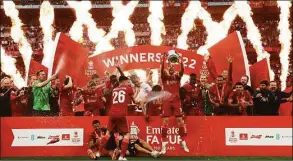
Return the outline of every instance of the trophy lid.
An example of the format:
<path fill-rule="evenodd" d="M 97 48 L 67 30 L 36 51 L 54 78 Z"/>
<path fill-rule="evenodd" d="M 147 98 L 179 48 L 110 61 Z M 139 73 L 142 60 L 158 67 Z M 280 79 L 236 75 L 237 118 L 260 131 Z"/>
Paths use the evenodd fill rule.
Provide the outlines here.
<path fill-rule="evenodd" d="M 176 51 L 174 50 L 169 50 L 168 53 L 168 55 L 177 55 Z"/>

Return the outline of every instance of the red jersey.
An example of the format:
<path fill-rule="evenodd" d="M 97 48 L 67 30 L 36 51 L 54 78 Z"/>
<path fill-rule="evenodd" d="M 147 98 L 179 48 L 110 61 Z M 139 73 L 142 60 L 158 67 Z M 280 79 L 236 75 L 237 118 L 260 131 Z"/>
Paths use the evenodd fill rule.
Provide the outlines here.
<path fill-rule="evenodd" d="M 164 90 L 165 91 L 169 92 L 173 95 L 171 96 L 176 98 L 175 99 L 181 99 L 180 98 L 179 94 L 180 90 L 180 85 L 181 77 L 177 74 L 172 75 L 168 76 L 166 75 L 162 77 L 162 82 Z M 175 100 L 174 99 L 173 97 L 171 100 Z"/>
<path fill-rule="evenodd" d="M 183 89 L 184 87 L 186 94 L 185 92 L 185 96 L 184 103 L 187 104 L 193 104 L 193 102 L 196 106 L 197 107 L 202 107 L 202 93 L 200 89 L 200 86 L 194 85 L 196 86 L 192 86 L 190 83 L 186 83 L 183 85 Z"/>
<path fill-rule="evenodd" d="M 148 116 L 159 116 L 162 112 L 162 107 L 163 99 L 161 98 L 159 98 L 148 102 L 146 105 L 146 112 Z M 153 95 L 151 92 L 148 96 L 148 98 L 150 98 L 151 99 Z"/>
<path fill-rule="evenodd" d="M 91 133 L 90 137 L 90 141 L 94 141 L 95 144 L 100 138 L 101 140 L 102 134 L 102 129 L 96 129 Z"/>
<path fill-rule="evenodd" d="M 26 112 L 27 112 L 28 98 L 26 95 L 20 96 L 22 97 L 17 97 L 17 93 L 13 91 L 11 93 L 11 102 L 12 116 L 25 116 Z"/>
<path fill-rule="evenodd" d="M 247 103 L 252 104 L 253 102 L 252 97 L 248 91 L 244 91 L 240 94 L 234 91 L 229 95 L 229 97 L 228 102 L 234 104 L 239 104 L 239 108 L 235 107 L 231 109 L 231 113 L 232 115 L 235 114 L 247 115 L 246 108 L 248 108 L 244 106 L 244 102 L 249 102 Z"/>
<path fill-rule="evenodd" d="M 232 88 L 231 84 L 227 83 L 226 82 L 220 90 L 217 85 L 215 85 L 210 88 L 209 89 L 210 96 L 211 102 L 225 104 L 229 103 L 228 102 L 228 98 L 231 92 L 232 92 Z"/>
<path fill-rule="evenodd" d="M 102 101 L 103 93 L 103 88 L 99 88 L 96 90 L 97 96 L 97 103 L 96 101 L 97 108 L 102 109 L 105 107 L 104 104 L 103 99 Z"/>
<path fill-rule="evenodd" d="M 74 98 L 74 94 L 76 90 L 77 89 L 73 86 L 72 88 L 70 88 L 65 89 L 64 86 L 64 84 L 61 89 L 60 100 L 60 105 L 61 109 L 62 113 L 61 111 L 62 116 L 73 116 L 73 109 L 72 102 Z"/>
<path fill-rule="evenodd" d="M 97 105 L 98 95 L 96 91 L 92 91 L 87 90 L 83 91 L 83 93 L 85 104 L 84 104 L 85 106 L 85 110 L 93 111 L 94 110 L 98 109 Z"/>
<path fill-rule="evenodd" d="M 113 89 L 112 94 L 112 99 L 111 97 L 112 102 L 110 103 L 112 103 L 110 111 L 110 116 L 115 117 L 120 117 L 127 116 L 128 108 L 128 104 L 131 104 L 132 100 L 131 98 L 134 94 L 134 93 L 133 89 L 129 86 L 125 85 L 121 85 Z"/>

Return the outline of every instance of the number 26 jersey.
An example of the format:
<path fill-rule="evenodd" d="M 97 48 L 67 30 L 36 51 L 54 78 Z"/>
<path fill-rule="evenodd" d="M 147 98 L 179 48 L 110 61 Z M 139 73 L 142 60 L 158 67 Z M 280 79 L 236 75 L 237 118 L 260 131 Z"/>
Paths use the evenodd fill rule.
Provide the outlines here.
<path fill-rule="evenodd" d="M 134 92 L 132 88 L 130 86 L 126 85 L 121 85 L 121 86 L 114 88 L 112 92 L 111 99 L 112 100 L 111 104 L 110 117 L 120 117 L 127 116 L 128 108 L 128 104 L 131 104 L 132 101 L 131 98 L 134 94 Z"/>

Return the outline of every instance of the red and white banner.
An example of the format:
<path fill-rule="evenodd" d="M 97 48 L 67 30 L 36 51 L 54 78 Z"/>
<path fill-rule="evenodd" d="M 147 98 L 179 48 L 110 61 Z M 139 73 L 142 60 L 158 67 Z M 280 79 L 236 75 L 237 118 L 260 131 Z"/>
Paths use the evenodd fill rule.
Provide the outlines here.
<path fill-rule="evenodd" d="M 178 134 L 178 129 L 175 124 L 175 119 L 171 119 L 168 132 L 169 136 L 169 142 L 166 156 L 292 156 L 292 133 L 282 130 L 292 128 L 292 117 L 281 117 L 187 117 L 185 121 L 187 125 L 187 136 L 186 141 L 190 150 L 189 154 L 185 152 L 180 148 L 180 138 Z M 18 157 L 41 156 L 86 156 L 87 152 L 89 136 L 93 130 L 92 125 L 92 121 L 96 119 L 100 121 L 102 126 L 107 127 L 108 117 L 45 117 L 40 118 L 36 117 L 13 117 L 11 118 L 1 118 L 1 157 Z M 151 117 L 148 124 L 142 117 L 136 116 L 128 117 L 129 125 L 133 124 L 139 128 L 139 132 L 138 136 L 150 143 L 153 148 L 157 150 L 161 150 L 161 121 L 160 117 Z M 31 139 L 31 132 L 34 132 L 35 137 L 31 142 L 35 141 L 39 135 L 46 138 L 52 136 L 59 135 L 59 142 L 54 144 L 57 146 L 32 146 L 32 142 L 25 146 L 16 147 L 12 146 L 14 137 L 12 129 L 31 129 L 30 133 L 21 132 L 17 136 Z M 83 129 L 83 138 L 79 138 L 81 143 L 83 139 L 83 146 L 65 145 L 69 141 L 67 137 L 74 137 L 75 130 L 71 131 L 70 129 Z M 237 146 L 228 146 L 226 141 L 231 135 L 231 131 L 234 131 L 234 142 Z M 266 139 L 259 142 L 251 135 L 262 135 L 261 139 Z M 247 140 L 240 140 L 246 137 L 238 134 L 241 133 L 247 134 Z M 49 129 L 44 133 L 38 133 L 43 129 Z M 78 137 L 82 137 L 82 132 L 78 131 Z M 268 130 L 259 130 L 262 128 L 270 129 Z M 289 141 L 284 145 L 284 140 Z M 66 131 L 61 131 L 65 129 L 69 129 Z M 71 136 L 62 136 L 68 134 Z M 57 131 L 52 131 L 53 128 Z M 271 137 L 266 138 L 267 135 Z M 226 131 L 228 128 L 230 131 Z M 64 140 L 61 138 L 67 138 Z"/>
<path fill-rule="evenodd" d="M 95 73 L 101 76 L 104 75 L 105 70 L 112 73 L 117 69 L 114 65 L 115 60 L 119 61 L 122 70 L 125 71 L 136 69 L 159 69 L 161 60 L 161 54 L 169 51 L 170 50 L 175 49 L 178 53 L 182 55 L 185 68 L 184 70 L 185 74 L 189 74 L 193 72 L 199 75 L 199 72 L 202 66 L 203 56 L 202 56 L 190 51 L 174 48 L 166 46 L 157 46 L 146 45 L 142 46 L 138 46 L 126 48 L 122 48 L 100 54 L 89 59 L 87 68 L 85 71 L 85 75 L 89 77 L 90 76 Z M 179 63 L 174 67 L 179 69 Z"/>
<path fill-rule="evenodd" d="M 256 63 L 249 67 L 251 75 L 250 74 L 251 83 L 251 87 L 254 89 L 258 88 L 259 86 L 260 81 L 265 80 L 270 80 L 270 74 L 269 72 L 270 68 L 269 64 L 269 60 L 265 58 L 265 59 L 262 60 Z"/>
<path fill-rule="evenodd" d="M 42 70 L 46 72 L 47 73 L 48 72 L 48 68 L 43 65 L 40 63 L 34 60 L 31 60 L 30 63 L 29 72 L 29 76 L 33 75 L 37 75 L 36 74 L 38 70 Z"/>
<path fill-rule="evenodd" d="M 61 83 L 65 81 L 65 76 L 68 75 L 72 77 L 75 85 L 80 86 L 84 86 L 82 76 L 86 67 L 87 63 L 87 59 L 89 52 L 88 50 L 84 48 L 78 43 L 74 41 L 63 33 L 58 33 L 57 40 L 54 41 L 58 41 L 57 46 L 55 52 L 54 61 L 52 71 L 53 74 L 57 72 L 58 72 L 58 76 L 60 79 Z"/>
<path fill-rule="evenodd" d="M 239 30 L 228 35 L 227 37 L 208 49 L 216 68 L 217 74 L 221 74 L 223 70 L 228 70 L 229 68 L 229 64 L 227 60 L 227 56 L 231 56 L 234 58 L 232 70 L 233 70 L 232 74 L 233 82 L 237 82 L 241 80 L 242 75 L 248 75 L 250 78 L 250 74 L 247 56 L 245 49 L 245 47 Z"/>

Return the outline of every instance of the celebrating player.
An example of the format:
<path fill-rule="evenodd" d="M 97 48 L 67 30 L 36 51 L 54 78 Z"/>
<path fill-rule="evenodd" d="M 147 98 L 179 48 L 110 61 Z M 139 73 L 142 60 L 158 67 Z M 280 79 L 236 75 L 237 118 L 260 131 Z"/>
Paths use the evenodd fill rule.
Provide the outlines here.
<path fill-rule="evenodd" d="M 159 85 L 155 85 L 154 87 L 153 85 L 152 91 L 151 91 L 146 99 L 143 111 L 144 111 L 144 114 L 147 121 L 149 120 L 149 116 L 157 116 L 161 115 L 162 111 L 162 100 L 163 100 L 162 96 L 159 95 L 162 94 L 162 87 Z"/>
<path fill-rule="evenodd" d="M 106 156 L 104 155 L 109 155 L 112 159 L 114 155 L 115 155 L 113 151 L 116 147 L 115 137 L 112 134 L 111 137 L 107 143 L 108 144 L 104 147 L 103 147 L 101 151 L 99 151 L 100 143 L 101 145 L 101 140 L 102 136 L 104 136 L 106 132 L 106 129 L 101 127 L 100 125 L 100 121 L 98 120 L 94 120 L 92 123 L 92 125 L 94 129 L 95 130 L 91 133 L 89 143 L 89 148 L 87 151 L 87 152 L 90 157 L 90 158 L 95 160 L 99 159 L 101 155 Z"/>
<path fill-rule="evenodd" d="M 235 85 L 235 91 L 233 91 L 230 95 L 228 100 L 228 104 L 230 107 L 231 115 L 247 115 L 247 107 L 253 105 L 253 102 L 252 97 L 248 91 L 244 90 L 244 86 L 241 82 L 237 82 Z"/>
<path fill-rule="evenodd" d="M 162 54 L 161 65 L 161 76 L 162 82 L 164 89 L 164 91 L 171 93 L 170 96 L 168 96 L 167 100 L 163 102 L 162 109 L 163 124 L 162 133 L 162 145 L 161 154 L 165 154 L 166 152 L 166 145 L 168 144 L 167 137 L 167 132 L 168 128 L 169 118 L 172 114 L 176 117 L 177 123 L 179 127 L 179 134 L 182 140 L 181 144 L 184 150 L 184 151 L 189 152 L 189 150 L 184 139 L 186 135 L 185 132 L 185 126 L 182 115 L 181 102 L 179 94 L 181 77 L 183 76 L 184 70 L 183 62 L 181 57 L 179 58 L 179 62 L 181 65 L 181 69 L 179 73 L 175 72 L 174 68 L 171 64 L 168 71 L 169 72 L 165 71 L 164 66 L 166 58 L 166 54 Z"/>
<path fill-rule="evenodd" d="M 196 80 L 197 78 L 195 73 L 191 73 L 189 82 L 185 83 L 181 88 L 180 90 L 181 96 L 182 101 L 183 99 L 183 105 L 185 114 L 191 116 L 191 115 L 195 116 L 201 116 L 205 114 L 203 114 L 202 103 L 202 99 L 200 87 L 196 84 Z"/>
<path fill-rule="evenodd" d="M 128 106 L 134 99 L 133 98 L 134 92 L 130 85 L 130 81 L 128 77 L 124 76 L 120 76 L 119 79 L 119 85 L 118 87 L 113 89 L 112 94 L 112 102 L 111 109 L 109 113 L 109 118 L 106 135 L 102 138 L 101 145 L 99 149 L 100 151 L 102 148 L 109 139 L 110 137 L 110 132 L 115 132 L 122 133 L 124 137 L 123 137 L 121 149 L 121 154 L 119 158 L 119 160 L 127 160 L 125 157 L 129 142 L 129 128 L 126 116 L 127 116 Z"/>

